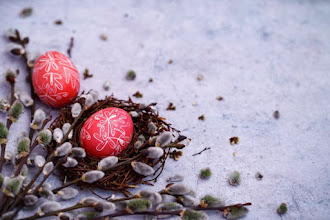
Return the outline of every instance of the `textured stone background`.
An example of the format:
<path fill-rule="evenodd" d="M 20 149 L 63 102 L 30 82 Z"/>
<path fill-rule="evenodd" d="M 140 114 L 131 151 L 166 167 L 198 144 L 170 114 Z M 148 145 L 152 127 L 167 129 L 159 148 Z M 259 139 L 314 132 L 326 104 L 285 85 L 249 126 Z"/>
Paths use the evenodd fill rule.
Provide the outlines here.
<path fill-rule="evenodd" d="M 81 80 L 82 89 L 98 89 L 103 97 L 112 93 L 117 97 L 125 99 L 138 90 L 144 94 L 143 98 L 133 100 L 146 103 L 157 102 L 160 114 L 194 140 L 184 151 L 184 156 L 177 162 L 168 162 L 162 177 L 156 184 L 157 190 L 165 186 L 167 177 L 177 173 L 186 175 L 185 182 L 198 192 L 198 197 L 210 192 L 231 202 L 253 202 L 247 219 L 280 219 L 275 210 L 281 202 L 288 202 L 289 212 L 282 219 L 327 219 L 329 215 L 330 189 L 329 184 L 330 78 L 330 2 L 318 0 L 310 1 L 264 1 L 258 0 L 230 1 L 66 1 L 0 1 L 0 29 L 17 28 L 30 37 L 29 49 L 44 52 L 48 50 L 66 51 L 71 35 L 76 39 L 72 53 L 74 62 L 81 73 L 87 66 L 94 75 L 93 79 Z M 19 87 L 25 89 L 23 65 L 6 52 L 6 39 L 0 38 L 0 68 L 3 73 L 7 67 L 21 68 Z M 28 114 L 12 127 L 10 148 L 14 148 L 15 135 L 28 129 Z M 242 172 L 242 184 L 237 187 L 228 186 L 228 174 L 235 170 Z M 213 177 L 208 181 L 198 180 L 199 169 L 209 167 L 213 170 Z M 28 5 L 34 8 L 33 16 L 23 19 L 18 16 L 20 10 Z M 130 69 L 137 71 L 137 79 L 131 83 L 125 80 L 125 72 Z M 111 91 L 104 92 L 101 85 L 105 79 L 112 81 Z M 229 145 L 229 138 L 235 135 L 240 138 L 240 143 L 234 147 Z M 0 82 L 1 96 L 7 96 L 9 88 L 6 83 Z M 176 105 L 177 111 L 165 111 L 170 100 Z M 209 151 L 195 157 L 191 156 L 205 147 L 212 147 Z M 263 181 L 257 181 L 254 176 L 258 170 L 264 175 Z M 274 110 L 279 110 L 282 116 L 276 121 L 272 115 Z M 100 36 L 104 32 L 108 37 L 108 41 L 101 41 Z M 58 18 L 64 22 L 61 26 L 53 25 Z M 204 113 L 207 120 L 201 121 L 196 118 Z M 212 213 L 209 218 L 217 219 L 220 214 Z M 204 75 L 204 80 L 196 81 L 198 74 Z M 52 185 L 59 185 L 57 178 L 52 178 Z M 215 99 L 220 94 L 225 100 L 220 102 Z M 101 192 L 105 197 L 112 192 Z M 148 82 L 149 77 L 154 79 L 153 83 Z M 81 196 L 91 193 L 82 191 Z M 169 59 L 173 60 L 172 64 L 167 63 Z"/>

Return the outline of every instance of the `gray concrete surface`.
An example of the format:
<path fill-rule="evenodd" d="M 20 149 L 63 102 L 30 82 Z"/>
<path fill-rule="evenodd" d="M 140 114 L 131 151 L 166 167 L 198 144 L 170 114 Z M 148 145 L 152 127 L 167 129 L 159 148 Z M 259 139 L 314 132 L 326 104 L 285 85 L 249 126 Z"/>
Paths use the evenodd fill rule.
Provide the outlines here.
<path fill-rule="evenodd" d="M 144 94 L 143 98 L 133 100 L 146 103 L 157 102 L 160 114 L 186 135 L 193 139 L 191 145 L 184 150 L 184 156 L 177 162 L 168 162 L 162 177 L 156 184 L 155 188 L 160 189 L 166 184 L 166 178 L 177 173 L 184 174 L 186 183 L 196 190 L 199 197 L 208 192 L 224 198 L 229 202 L 252 202 L 247 219 L 329 219 L 330 186 L 329 170 L 330 72 L 330 2 L 318 0 L 312 1 L 264 1 L 260 0 L 228 1 L 67 1 L 2 1 L 0 3 L 0 29 L 17 28 L 30 37 L 29 50 L 45 51 L 50 50 L 66 51 L 71 35 L 76 39 L 71 57 L 81 73 L 87 67 L 95 77 L 81 81 L 81 90 L 98 89 L 103 97 L 112 93 L 117 97 L 125 99 L 138 90 Z M 19 87 L 26 88 L 23 66 L 17 59 L 8 55 L 5 48 L 7 40 L 0 38 L 0 68 L 3 73 L 7 67 L 21 68 Z M 27 115 L 14 125 L 9 146 L 14 149 L 13 141 L 18 133 L 29 128 Z M 229 186 L 227 180 L 229 174 L 236 169 L 242 173 L 242 184 L 237 187 Z M 200 168 L 211 167 L 213 175 L 209 181 L 199 180 L 198 175 Z M 20 9 L 28 6 L 33 7 L 33 16 L 23 19 L 18 16 Z M 281 202 L 287 202 L 289 210 L 284 217 L 277 216 L 276 209 Z M 125 72 L 130 69 L 136 70 L 137 79 L 131 83 L 125 80 Z M 107 92 L 102 89 L 102 83 L 106 78 L 112 82 L 111 90 Z M 1 96 L 6 96 L 10 90 L 6 83 L 0 82 Z M 230 136 L 238 136 L 241 142 L 234 147 L 229 144 Z M 209 151 L 195 157 L 191 156 L 205 147 L 212 147 Z M 165 110 L 170 101 L 178 108 L 175 112 Z M 258 170 L 264 175 L 263 181 L 257 181 L 254 176 Z M 280 110 L 280 120 L 275 120 L 272 115 L 274 110 Z M 210 219 L 221 219 L 220 214 L 210 213 Z M 61 184 L 55 176 L 50 180 L 53 185 Z M 103 33 L 108 36 L 108 41 L 102 41 L 99 36 Z M 53 25 L 58 18 L 64 22 L 61 26 Z M 196 118 L 204 113 L 207 120 L 201 121 Z M 195 79 L 200 73 L 205 77 L 201 82 Z M 225 99 L 220 102 L 215 99 L 220 95 Z M 106 196 L 112 193 L 101 191 L 102 195 Z M 150 77 L 155 80 L 151 83 L 147 82 Z M 91 193 L 81 192 L 81 197 Z M 167 64 L 171 58 L 173 63 Z"/>

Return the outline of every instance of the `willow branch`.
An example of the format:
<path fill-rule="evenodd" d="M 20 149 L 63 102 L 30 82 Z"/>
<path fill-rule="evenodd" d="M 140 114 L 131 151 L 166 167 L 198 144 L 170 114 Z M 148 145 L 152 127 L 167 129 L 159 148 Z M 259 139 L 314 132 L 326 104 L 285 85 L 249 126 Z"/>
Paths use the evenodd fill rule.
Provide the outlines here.
<path fill-rule="evenodd" d="M 50 212 L 46 213 L 41 216 L 37 213 L 35 215 L 28 217 L 20 219 L 21 220 L 32 220 L 47 217 L 52 216 L 56 216 L 62 213 L 78 209 L 87 207 L 91 207 L 91 205 L 81 204 L 79 203 L 75 205 L 70 207 L 65 208 Z"/>
<path fill-rule="evenodd" d="M 0 174 L 3 168 L 3 166 L 5 162 L 5 155 L 6 147 L 6 143 L 2 143 L 4 144 L 1 144 L 1 148 L 0 165 Z M 15 81 L 11 83 L 10 82 L 11 90 L 10 94 L 11 98 L 10 101 L 10 105 L 12 105 L 12 104 L 15 100 L 15 95 L 14 97 L 15 89 Z M 12 121 L 8 118 L 6 123 L 6 127 L 8 131 L 9 131 L 12 124 Z"/>
<path fill-rule="evenodd" d="M 181 210 L 173 211 L 162 211 L 164 212 L 158 211 L 148 211 L 131 213 L 126 211 L 127 210 L 121 211 L 119 211 L 111 214 L 93 218 L 93 220 L 102 220 L 108 218 L 131 215 L 149 215 L 153 216 L 164 215 L 175 215 L 179 216 L 185 209 Z M 253 205 L 250 203 L 246 203 L 242 204 L 240 203 L 238 204 L 231 205 L 227 206 L 213 207 L 203 207 L 199 206 L 193 207 L 188 208 L 191 210 L 200 211 L 219 211 L 223 212 L 226 209 L 234 208 L 235 207 L 240 207 Z"/>

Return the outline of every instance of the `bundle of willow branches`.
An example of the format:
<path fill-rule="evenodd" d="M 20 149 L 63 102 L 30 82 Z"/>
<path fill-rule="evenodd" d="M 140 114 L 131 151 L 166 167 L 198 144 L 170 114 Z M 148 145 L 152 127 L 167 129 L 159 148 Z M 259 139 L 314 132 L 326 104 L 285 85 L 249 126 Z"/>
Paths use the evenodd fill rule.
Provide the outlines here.
<path fill-rule="evenodd" d="M 151 180 L 155 181 L 162 172 L 168 157 L 177 159 L 180 154 L 177 150 L 185 147 L 189 140 L 161 118 L 155 110 L 155 103 L 146 106 L 130 101 L 117 100 L 113 97 L 107 97 L 103 100 L 98 101 L 98 93 L 94 90 L 82 94 L 68 106 L 62 109 L 59 117 L 52 122 L 49 128 L 47 128 L 52 119 L 41 108 L 35 109 L 36 98 L 31 83 L 31 76 L 35 58 L 31 57 L 25 48 L 30 38 L 22 38 L 18 30 L 8 32 L 7 37 L 11 42 L 9 50 L 12 54 L 23 59 L 27 72 L 27 78 L 30 83 L 31 92 L 16 92 L 15 87 L 18 71 L 7 70 L 6 79 L 10 86 L 10 102 L 0 99 L 0 110 L 9 115 L 6 124 L 0 122 L 0 140 L 1 146 L 0 169 L 0 219 L 15 219 L 21 210 L 38 208 L 33 215 L 22 219 L 37 219 L 51 216 L 57 219 L 108 219 L 112 217 L 128 215 L 143 215 L 153 219 L 159 217 L 178 215 L 183 219 L 207 219 L 206 210 L 215 210 L 223 212 L 224 216 L 229 219 L 235 219 L 244 216 L 248 210 L 244 207 L 252 204 L 248 203 L 225 206 L 222 200 L 209 195 L 204 196 L 201 200 L 196 199 L 196 193 L 185 185 L 180 183 L 171 183 L 158 193 L 151 190 L 141 190 L 135 195 L 130 194 L 127 188 L 135 188 L 142 183 L 152 185 Z M 107 107 L 119 107 L 129 112 L 133 119 L 134 127 L 134 135 L 129 147 L 119 157 L 111 156 L 98 160 L 87 155 L 84 149 L 80 147 L 78 138 L 80 130 L 86 119 L 95 112 Z M 61 200 L 73 200 L 80 193 L 75 185 L 85 185 L 121 192 L 127 197 L 102 199 L 98 197 L 86 197 L 68 207 L 62 207 Z M 6 148 L 11 125 L 19 120 L 24 111 L 24 107 L 29 108 L 31 116 L 30 131 L 18 137 L 16 153 L 10 153 Z M 70 179 L 56 188 L 45 181 L 56 171 L 60 171 L 62 179 Z M 12 170 L 12 174 L 6 175 L 2 172 L 6 162 L 12 165 L 6 165 L 6 172 Z M 37 147 L 48 150 L 43 154 L 36 151 Z M 148 180 L 144 179 L 148 176 L 152 177 Z"/>

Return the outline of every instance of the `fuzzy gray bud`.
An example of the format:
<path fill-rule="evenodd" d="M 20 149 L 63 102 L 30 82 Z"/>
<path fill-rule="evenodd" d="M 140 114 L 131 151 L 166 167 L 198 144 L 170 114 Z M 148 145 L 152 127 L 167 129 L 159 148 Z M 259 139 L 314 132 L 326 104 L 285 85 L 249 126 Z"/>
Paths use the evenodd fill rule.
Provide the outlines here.
<path fill-rule="evenodd" d="M 92 183 L 97 181 L 103 178 L 105 174 L 104 172 L 96 170 L 92 170 L 94 171 L 89 171 L 82 175 L 81 180 L 88 183 Z"/>
<path fill-rule="evenodd" d="M 37 109 L 34 114 L 33 120 L 32 121 L 30 125 L 31 128 L 35 130 L 40 128 L 46 118 L 46 113 L 41 109 Z"/>
<path fill-rule="evenodd" d="M 164 132 L 157 137 L 155 145 L 157 147 L 163 147 L 168 145 L 168 143 L 169 145 L 172 139 L 172 135 L 171 133 L 166 131 L 167 132 Z"/>
<path fill-rule="evenodd" d="M 76 189 L 69 187 L 65 187 L 67 188 L 64 188 L 57 192 L 57 194 L 61 199 L 66 200 L 74 198 L 79 194 L 79 191 Z"/>
<path fill-rule="evenodd" d="M 61 156 L 59 157 L 67 155 L 69 152 L 70 154 L 70 152 L 72 148 L 72 144 L 70 142 L 66 142 L 61 145 L 62 146 L 57 147 L 55 153 L 54 151 L 55 156 Z"/>
<path fill-rule="evenodd" d="M 80 104 L 78 103 L 74 103 L 71 109 L 72 117 L 74 118 L 78 117 L 78 116 L 82 110 L 82 108 Z"/>
<path fill-rule="evenodd" d="M 55 128 L 53 134 L 53 139 L 58 143 L 60 143 L 62 140 L 64 136 L 63 131 L 59 128 Z"/>
<path fill-rule="evenodd" d="M 98 164 L 98 168 L 96 169 L 100 170 L 104 170 L 103 171 L 110 169 L 113 166 L 118 163 L 118 157 L 114 156 L 109 156 L 107 157 L 102 159 Z"/>
<path fill-rule="evenodd" d="M 129 113 L 132 118 L 136 118 L 139 117 L 139 113 L 135 111 L 130 111 Z"/>
<path fill-rule="evenodd" d="M 93 101 L 95 102 L 98 101 L 99 93 L 97 90 L 93 90 L 93 89 L 89 91 L 88 94 L 89 94 L 93 97 Z"/>
<path fill-rule="evenodd" d="M 46 213 L 50 212 L 55 211 L 61 208 L 61 204 L 57 202 L 53 201 L 48 201 L 50 202 L 46 202 L 42 204 L 39 208 L 37 212 L 39 216 L 43 216 Z"/>
<path fill-rule="evenodd" d="M 6 164 L 9 164 L 13 162 L 15 158 L 15 154 L 11 151 L 7 150 L 5 152 L 5 158 Z"/>
<path fill-rule="evenodd" d="M 31 195 L 26 195 L 23 200 L 24 204 L 24 205 L 29 206 L 35 205 L 38 201 L 38 197 L 34 195 L 29 194 Z"/>
<path fill-rule="evenodd" d="M 36 155 L 34 159 L 34 165 L 38 167 L 42 167 L 45 163 L 45 158 L 44 157 L 40 155 Z"/>
<path fill-rule="evenodd" d="M 144 176 L 148 176 L 154 174 L 155 171 L 154 170 L 152 167 L 144 163 L 140 162 L 132 162 L 131 165 L 132 166 L 134 171 L 139 174 Z"/>
<path fill-rule="evenodd" d="M 24 91 L 20 91 L 19 94 L 19 98 L 22 103 L 25 107 L 29 107 L 33 105 L 34 104 L 34 100 L 31 98 L 30 93 L 29 95 L 26 91 L 22 90 Z"/>
<path fill-rule="evenodd" d="M 164 151 L 162 148 L 158 147 L 149 147 L 148 149 L 148 153 L 147 157 L 153 159 L 157 159 L 161 157 L 162 155 L 163 157 Z"/>
<path fill-rule="evenodd" d="M 46 163 L 43 169 L 43 171 L 42 171 L 44 176 L 46 176 L 50 174 L 54 168 L 54 166 L 53 162 L 49 162 L 47 163 Z"/>
<path fill-rule="evenodd" d="M 111 84 L 109 80 L 106 80 L 103 84 L 103 89 L 107 91 L 110 89 Z"/>
<path fill-rule="evenodd" d="M 42 187 L 37 191 L 39 191 L 39 195 L 43 197 L 48 200 L 53 201 L 55 200 L 55 196 L 53 192 L 51 192 L 53 191 L 47 188 Z"/>
<path fill-rule="evenodd" d="M 164 190 L 171 195 L 184 195 L 189 194 L 190 190 L 191 191 L 186 185 L 180 183 L 176 183 L 169 186 L 169 187 Z"/>
<path fill-rule="evenodd" d="M 180 198 L 182 202 L 183 205 L 189 207 L 195 206 L 199 205 L 199 200 L 195 198 L 192 196 L 189 195 L 185 195 Z"/>
<path fill-rule="evenodd" d="M 173 176 L 168 178 L 167 181 L 168 182 L 179 182 L 183 181 L 184 178 L 185 177 L 179 174 L 177 174 Z"/>
<path fill-rule="evenodd" d="M 98 201 L 97 203 L 92 206 L 94 206 L 94 210 L 100 212 L 110 212 L 115 210 L 116 208 L 115 204 L 110 202 L 102 201 Z"/>
<path fill-rule="evenodd" d="M 10 108 L 10 105 L 8 101 L 4 99 L 1 98 L 0 101 L 0 111 L 4 113 Z"/>
<path fill-rule="evenodd" d="M 71 153 L 73 157 L 78 158 L 82 158 L 86 157 L 86 152 L 84 148 L 79 147 L 75 147 L 71 149 Z"/>
<path fill-rule="evenodd" d="M 75 167 L 78 163 L 79 162 L 75 159 L 70 157 L 67 157 L 67 161 L 61 165 L 63 165 L 63 166 L 68 168 L 71 167 Z"/>
<path fill-rule="evenodd" d="M 157 129 L 157 127 L 153 122 L 149 122 L 148 125 L 148 133 L 154 133 Z"/>
<path fill-rule="evenodd" d="M 134 144 L 134 148 L 139 149 L 140 149 L 143 144 L 140 140 L 136 141 Z"/>
<path fill-rule="evenodd" d="M 98 202 L 98 201 L 99 200 L 94 197 L 88 196 L 90 197 L 86 197 L 82 199 L 81 199 L 79 203 L 83 205 L 92 205 Z"/>
<path fill-rule="evenodd" d="M 87 107 L 92 105 L 92 103 L 93 105 L 95 101 L 92 95 L 91 94 L 87 94 L 85 98 L 85 104 Z"/>
<path fill-rule="evenodd" d="M 158 192 L 155 192 L 151 190 L 146 190 L 148 189 L 139 191 L 138 195 L 143 198 L 147 199 L 153 204 L 157 204 L 161 203 L 163 198 L 162 197 Z"/>
<path fill-rule="evenodd" d="M 64 125 L 63 123 L 62 130 L 64 135 L 66 135 L 70 128 L 71 128 L 71 124 L 69 123 L 65 123 Z M 73 135 L 73 131 L 72 129 L 68 135 L 68 139 L 71 139 Z"/>

